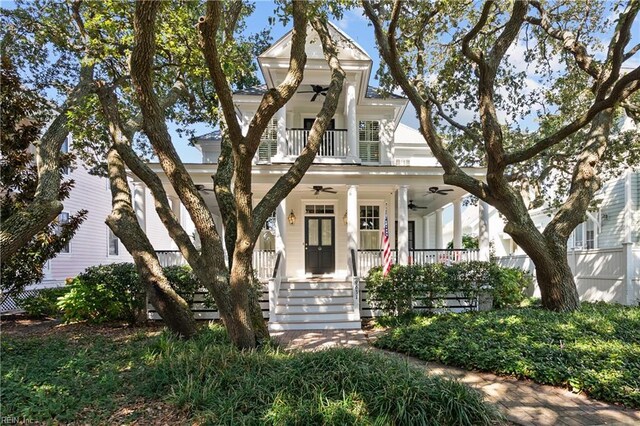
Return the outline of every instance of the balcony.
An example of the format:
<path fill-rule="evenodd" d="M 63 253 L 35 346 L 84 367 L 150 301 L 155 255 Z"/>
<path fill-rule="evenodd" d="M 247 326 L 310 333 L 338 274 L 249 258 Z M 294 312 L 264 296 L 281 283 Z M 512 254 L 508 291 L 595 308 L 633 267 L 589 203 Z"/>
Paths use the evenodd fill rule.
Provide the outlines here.
<path fill-rule="evenodd" d="M 322 143 L 318 150 L 317 157 L 324 158 L 346 159 L 348 150 L 347 137 L 347 130 L 341 129 L 333 129 L 331 130 L 326 130 Z M 298 156 L 306 146 L 310 130 L 293 128 L 286 130 L 286 134 L 288 143 L 288 155 L 293 156 Z"/>

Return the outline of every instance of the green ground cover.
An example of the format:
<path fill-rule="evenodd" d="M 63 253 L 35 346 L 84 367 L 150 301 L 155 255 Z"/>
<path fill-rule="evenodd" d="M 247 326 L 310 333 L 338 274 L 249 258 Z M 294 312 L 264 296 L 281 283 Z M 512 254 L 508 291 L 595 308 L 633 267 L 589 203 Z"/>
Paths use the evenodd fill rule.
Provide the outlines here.
<path fill-rule="evenodd" d="M 572 313 L 555 313 L 536 308 L 523 308 L 456 314 L 379 319 L 377 324 L 391 328 L 375 342 L 378 347 L 411 355 L 426 361 L 435 361 L 451 365 L 526 378 L 545 384 L 565 386 L 577 392 L 583 391 L 593 398 L 640 408 L 640 307 L 626 307 L 601 303 L 595 304 L 583 303 L 580 310 Z"/>
<path fill-rule="evenodd" d="M 273 347 L 251 352 L 240 352 L 231 347 L 223 329 L 217 325 L 205 330 L 191 341 L 179 341 L 162 332 L 151 333 L 146 329 L 108 333 L 105 327 L 67 325 L 68 332 L 2 336 L 2 416 L 31 420 L 66 423 L 74 421 L 93 424 L 142 422 L 147 423 L 257 424 L 494 424 L 501 421 L 492 407 L 484 403 L 480 394 L 459 383 L 427 376 L 403 362 L 378 354 L 356 349 L 336 349 L 312 353 L 286 352 Z"/>

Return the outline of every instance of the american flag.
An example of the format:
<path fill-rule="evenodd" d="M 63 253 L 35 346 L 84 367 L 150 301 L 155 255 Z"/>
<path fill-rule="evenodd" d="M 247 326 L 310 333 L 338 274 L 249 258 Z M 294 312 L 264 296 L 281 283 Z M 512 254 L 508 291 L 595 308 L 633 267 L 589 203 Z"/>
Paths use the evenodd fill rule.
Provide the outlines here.
<path fill-rule="evenodd" d="M 387 210 L 385 207 L 384 224 L 382 235 L 382 249 L 383 271 L 383 276 L 386 276 L 390 272 L 392 265 L 392 257 L 390 243 L 389 239 Z"/>

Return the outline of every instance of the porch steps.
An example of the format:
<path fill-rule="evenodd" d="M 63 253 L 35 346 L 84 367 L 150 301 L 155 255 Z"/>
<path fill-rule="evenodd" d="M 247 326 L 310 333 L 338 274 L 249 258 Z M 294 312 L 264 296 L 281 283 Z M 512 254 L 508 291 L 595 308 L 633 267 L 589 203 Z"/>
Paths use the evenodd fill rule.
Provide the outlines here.
<path fill-rule="evenodd" d="M 354 311 L 351 283 L 347 281 L 334 281 L 326 280 L 313 280 L 282 282 L 278 297 L 275 321 L 268 323 L 271 331 L 294 330 L 351 329 L 361 329 L 361 324 L 358 313 Z"/>

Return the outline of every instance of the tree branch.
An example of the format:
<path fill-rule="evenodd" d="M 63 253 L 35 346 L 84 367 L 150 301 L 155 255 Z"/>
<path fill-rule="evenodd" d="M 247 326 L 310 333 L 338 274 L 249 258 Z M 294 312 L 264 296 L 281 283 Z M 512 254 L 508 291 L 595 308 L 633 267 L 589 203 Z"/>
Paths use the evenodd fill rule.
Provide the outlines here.
<path fill-rule="evenodd" d="M 483 66 L 484 60 L 481 51 L 471 48 L 470 44 L 480 32 L 481 30 L 486 24 L 490 14 L 491 8 L 495 2 L 492 1 L 486 1 L 483 6 L 481 15 L 478 21 L 466 35 L 462 39 L 462 51 L 465 56 L 480 66 Z"/>
<path fill-rule="evenodd" d="M 143 181 L 151 191 L 153 196 L 157 213 L 172 238 L 189 264 L 201 261 L 199 253 L 193 244 L 189 236 L 180 223 L 169 204 L 169 200 L 160 178 L 149 167 L 145 162 L 141 160 L 131 147 L 131 135 L 128 135 L 121 120 L 117 105 L 117 99 L 113 89 L 104 85 L 100 85 L 98 92 L 103 114 L 108 124 L 109 131 L 114 148 L 134 174 Z"/>
<path fill-rule="evenodd" d="M 621 77 L 611 90 L 608 97 L 599 101 L 595 101 L 587 111 L 559 130 L 551 135 L 541 139 L 530 146 L 523 149 L 506 154 L 504 160 L 506 164 L 512 164 L 528 160 L 548 148 L 561 142 L 568 136 L 585 126 L 601 111 L 613 107 L 640 89 L 640 67 L 639 67 Z"/>
<path fill-rule="evenodd" d="M 241 128 L 236 118 L 233 102 L 232 92 L 221 64 L 217 41 L 219 27 L 222 16 L 222 2 L 214 0 L 207 1 L 206 15 L 200 18 L 197 26 L 200 36 L 200 41 L 209 74 L 214 84 L 217 96 L 221 105 L 225 122 L 232 140 L 241 141 L 243 136 Z"/>
<path fill-rule="evenodd" d="M 601 71 L 601 66 L 592 56 L 588 54 L 586 47 L 578 41 L 576 35 L 571 32 L 553 28 L 549 15 L 542 5 L 539 1 L 534 0 L 530 3 L 537 9 L 540 14 L 540 18 L 526 17 L 526 21 L 543 29 L 551 37 L 563 43 L 563 48 L 573 55 L 579 67 L 588 74 L 595 79 L 599 78 Z"/>
<path fill-rule="evenodd" d="M 131 57 L 131 73 L 133 85 L 136 91 L 143 117 L 143 128 L 157 154 L 159 162 L 172 186 L 188 212 L 202 241 L 202 257 L 208 259 L 211 267 L 221 270 L 225 270 L 221 240 L 210 211 L 201 196 L 173 146 L 166 124 L 161 106 L 154 89 L 153 82 L 153 62 L 155 51 L 155 24 L 157 12 L 161 3 L 151 0 L 144 0 L 137 3 L 134 18 L 134 31 L 135 43 Z M 214 283 L 202 283 L 218 286 L 223 285 L 222 281 Z M 222 287 L 218 287 L 217 292 L 222 291 Z"/>
<path fill-rule="evenodd" d="M 283 106 L 288 102 L 298 88 L 302 80 L 307 57 L 305 49 L 307 36 L 306 32 L 308 20 L 306 15 L 304 2 L 297 1 L 293 1 L 293 26 L 291 48 L 288 72 L 281 84 L 265 93 L 249 126 L 246 137 L 248 152 L 255 153 L 260 143 L 260 139 L 272 116 Z"/>
<path fill-rule="evenodd" d="M 398 52 L 391 49 L 390 40 L 393 41 L 393 35 L 385 33 L 382 23 L 370 1 L 361 0 L 365 14 L 373 25 L 380 53 L 388 67 L 391 74 L 407 96 L 416 110 L 420 124 L 420 130 L 430 149 L 445 171 L 444 179 L 446 183 L 460 186 L 481 199 L 488 201 L 489 194 L 487 185 L 480 181 L 470 176 L 461 169 L 452 155 L 445 147 L 442 140 L 437 133 L 431 117 L 431 107 L 422 97 L 414 85 L 410 83 L 400 64 Z"/>
<path fill-rule="evenodd" d="M 253 214 L 254 218 L 253 237 L 257 239 L 262 229 L 262 225 L 279 204 L 301 180 L 304 175 L 313 162 L 318 149 L 322 142 L 324 133 L 336 111 L 345 78 L 345 73 L 338 59 L 338 54 L 336 46 L 330 35 L 326 21 L 316 18 L 311 21 L 311 25 L 318 34 L 320 38 L 325 58 L 331 70 L 331 81 L 321 109 L 317 115 L 309 133 L 307 144 L 299 156 L 285 174 L 281 176 L 254 209 Z"/>

